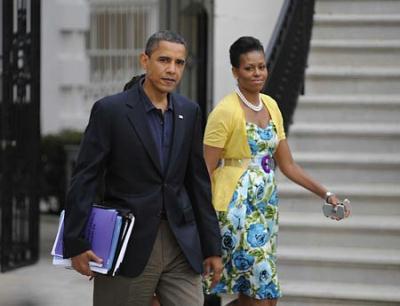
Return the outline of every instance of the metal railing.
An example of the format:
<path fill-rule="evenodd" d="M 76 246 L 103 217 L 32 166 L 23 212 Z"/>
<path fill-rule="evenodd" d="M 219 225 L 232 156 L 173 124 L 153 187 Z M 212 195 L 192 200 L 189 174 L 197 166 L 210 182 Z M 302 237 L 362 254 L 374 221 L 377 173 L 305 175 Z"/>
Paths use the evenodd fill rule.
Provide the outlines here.
<path fill-rule="evenodd" d="M 304 79 L 308 56 L 312 29 L 315 0 L 306 0 L 302 1 L 292 0 L 285 0 L 276 26 L 269 44 L 266 49 L 266 57 L 269 73 L 269 77 L 263 92 L 273 97 L 278 103 L 283 116 L 285 131 L 288 132 L 289 127 L 293 120 L 293 116 L 299 95 L 304 92 Z"/>

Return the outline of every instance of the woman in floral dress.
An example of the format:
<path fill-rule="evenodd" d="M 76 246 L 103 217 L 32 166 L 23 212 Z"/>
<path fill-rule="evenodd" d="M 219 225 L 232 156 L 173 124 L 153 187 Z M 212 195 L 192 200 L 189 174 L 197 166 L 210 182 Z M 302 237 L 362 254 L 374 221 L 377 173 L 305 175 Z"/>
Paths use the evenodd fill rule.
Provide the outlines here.
<path fill-rule="evenodd" d="M 237 87 L 234 92 L 223 98 L 209 116 L 205 133 L 205 158 L 212 181 L 213 203 L 217 213 L 220 225 L 222 240 L 224 270 L 220 282 L 212 289 L 209 281 L 205 280 L 205 293 L 217 293 L 238 294 L 237 305 L 276 305 L 278 298 L 282 295 L 277 275 L 276 258 L 276 241 L 278 230 L 278 196 L 275 178 L 275 168 L 274 161 L 276 161 L 282 173 L 292 180 L 334 205 L 338 202 L 336 196 L 310 177 L 294 162 L 285 136 L 282 117 L 277 104 L 270 96 L 260 94 L 267 77 L 267 72 L 263 47 L 259 41 L 252 37 L 241 37 L 229 48 L 233 74 L 237 81 Z"/>

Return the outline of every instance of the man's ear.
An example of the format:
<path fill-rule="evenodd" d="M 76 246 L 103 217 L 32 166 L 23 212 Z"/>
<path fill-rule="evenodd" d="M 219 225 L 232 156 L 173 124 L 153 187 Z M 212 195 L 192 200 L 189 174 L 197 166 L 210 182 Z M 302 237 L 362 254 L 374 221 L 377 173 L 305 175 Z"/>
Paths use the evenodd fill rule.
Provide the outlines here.
<path fill-rule="evenodd" d="M 143 52 L 140 54 L 140 58 L 139 58 L 141 66 L 144 70 L 147 70 L 147 65 L 149 60 L 149 56 Z"/>

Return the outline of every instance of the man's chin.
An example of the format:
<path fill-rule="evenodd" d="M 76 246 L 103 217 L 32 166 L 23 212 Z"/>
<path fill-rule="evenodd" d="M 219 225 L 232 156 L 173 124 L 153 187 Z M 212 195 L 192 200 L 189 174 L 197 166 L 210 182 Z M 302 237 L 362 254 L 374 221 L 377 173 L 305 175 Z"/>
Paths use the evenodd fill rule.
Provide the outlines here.
<path fill-rule="evenodd" d="M 176 84 L 172 86 L 170 86 L 164 85 L 159 88 L 160 90 L 161 91 L 166 93 L 170 93 L 174 91 L 176 88 Z"/>

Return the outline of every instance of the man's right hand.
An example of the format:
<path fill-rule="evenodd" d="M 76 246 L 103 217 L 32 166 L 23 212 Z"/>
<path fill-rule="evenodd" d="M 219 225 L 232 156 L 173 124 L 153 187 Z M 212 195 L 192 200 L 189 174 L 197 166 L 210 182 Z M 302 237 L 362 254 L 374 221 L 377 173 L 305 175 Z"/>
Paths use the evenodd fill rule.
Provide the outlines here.
<path fill-rule="evenodd" d="M 89 266 L 89 261 L 93 261 L 97 263 L 102 264 L 102 259 L 96 255 L 93 251 L 89 250 L 71 258 L 72 267 L 81 274 L 87 276 L 92 277 L 95 275 L 91 270 Z"/>

